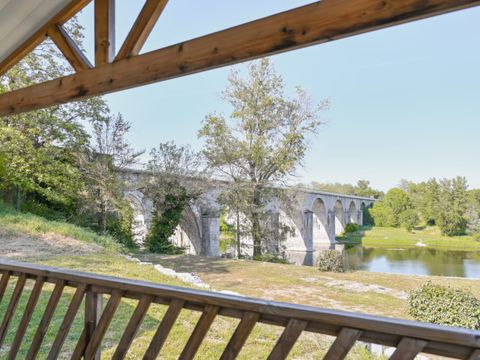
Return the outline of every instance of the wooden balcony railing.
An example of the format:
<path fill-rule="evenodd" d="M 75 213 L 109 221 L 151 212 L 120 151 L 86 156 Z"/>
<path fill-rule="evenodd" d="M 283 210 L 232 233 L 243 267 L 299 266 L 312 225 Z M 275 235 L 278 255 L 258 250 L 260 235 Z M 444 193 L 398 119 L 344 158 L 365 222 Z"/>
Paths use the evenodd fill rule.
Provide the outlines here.
<path fill-rule="evenodd" d="M 114 353 L 113 359 L 124 359 L 151 304 L 161 304 L 169 306 L 149 346 L 145 349 L 143 359 L 155 359 L 164 345 L 173 326 L 182 308 L 200 312 L 201 316 L 180 355 L 180 359 L 190 359 L 194 357 L 217 315 L 241 319 L 219 358 L 224 359 L 234 359 L 239 353 L 257 322 L 280 326 L 284 328 L 268 358 L 273 359 L 285 359 L 303 331 L 325 334 L 336 337 L 323 359 L 343 359 L 358 341 L 380 344 L 396 348 L 390 359 L 412 359 L 420 352 L 462 359 L 480 359 L 480 332 L 393 319 L 284 303 L 280 303 L 144 282 L 2 260 L 0 264 L 0 301 L 4 296 L 10 283 L 13 290 L 4 314 L 0 327 L 0 347 L 4 342 L 27 280 L 33 281 L 33 286 L 19 323 L 10 345 L 5 352 L 9 355 L 1 358 L 15 359 L 23 341 L 33 313 L 45 283 L 53 283 L 54 287 L 35 334 L 26 344 L 30 347 L 25 359 L 36 359 L 56 308 L 67 288 L 74 288 L 73 298 L 69 293 L 70 302 L 54 340 L 48 350 L 48 359 L 55 359 L 61 355 L 62 348 L 77 313 L 84 301 L 85 320 L 82 332 L 78 339 L 71 359 L 98 359 L 102 341 L 122 298 L 139 300 Z M 105 307 L 101 306 L 102 294 L 110 295 Z"/>

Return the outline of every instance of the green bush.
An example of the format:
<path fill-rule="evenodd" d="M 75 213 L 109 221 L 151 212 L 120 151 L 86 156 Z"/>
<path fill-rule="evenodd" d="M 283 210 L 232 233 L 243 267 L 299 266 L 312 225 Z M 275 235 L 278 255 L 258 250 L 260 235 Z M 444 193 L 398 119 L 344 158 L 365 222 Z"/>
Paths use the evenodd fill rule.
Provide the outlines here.
<path fill-rule="evenodd" d="M 343 256 L 341 252 L 334 250 L 325 250 L 320 252 L 317 261 L 319 271 L 328 272 L 345 272 L 345 266 Z"/>
<path fill-rule="evenodd" d="M 470 291 L 437 285 L 428 281 L 419 289 L 411 293 L 408 300 L 409 308 L 409 313 L 416 321 L 428 322 L 441 325 L 454 326 L 480 330 L 480 301 Z"/>
<path fill-rule="evenodd" d="M 345 227 L 344 233 L 353 233 L 357 231 L 358 231 L 359 228 L 357 224 L 353 223 L 348 223 Z"/>
<path fill-rule="evenodd" d="M 258 261 L 283 264 L 288 264 L 288 262 L 284 257 L 282 254 L 261 254 L 263 255 L 258 255 L 253 257 L 253 260 Z"/>
<path fill-rule="evenodd" d="M 400 214 L 400 218 L 401 226 L 407 230 L 407 231 L 411 232 L 418 223 L 419 222 L 419 218 L 416 211 L 413 209 L 407 209 L 402 213 Z"/>
<path fill-rule="evenodd" d="M 169 194 L 165 196 L 165 200 L 163 206 L 163 212 L 156 210 L 153 211 L 152 216 L 152 225 L 145 241 L 148 250 L 155 253 L 174 254 L 180 254 L 184 252 L 184 248 L 178 247 L 170 242 L 170 238 L 174 233 L 181 220 L 182 213 L 186 205 L 187 199 L 183 194 L 177 195 Z"/>

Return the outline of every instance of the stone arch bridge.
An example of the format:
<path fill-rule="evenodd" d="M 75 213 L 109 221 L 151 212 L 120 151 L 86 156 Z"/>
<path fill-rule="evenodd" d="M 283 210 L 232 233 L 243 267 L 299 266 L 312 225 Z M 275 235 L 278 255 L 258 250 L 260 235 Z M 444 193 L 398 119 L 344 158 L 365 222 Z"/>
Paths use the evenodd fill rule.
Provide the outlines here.
<path fill-rule="evenodd" d="M 344 231 L 345 226 L 349 223 L 363 225 L 363 213 L 365 208 L 369 207 L 375 202 L 374 198 L 363 197 L 303 189 L 293 189 L 294 201 L 289 201 L 288 206 L 278 199 L 274 200 L 268 207 L 268 213 L 272 220 L 271 224 L 284 224 L 289 228 L 288 235 L 282 240 L 282 248 L 288 252 L 298 252 L 300 257 L 319 249 L 331 247 L 336 242 L 335 237 Z M 205 191 L 199 199 L 185 210 L 180 224 L 172 240 L 178 245 L 185 247 L 187 253 L 213 257 L 220 256 L 220 217 L 223 208 L 217 200 L 222 190 L 222 183 L 218 183 Z M 124 194 L 134 210 L 134 237 L 137 242 L 142 243 L 150 225 L 153 203 L 142 191 L 141 184 L 146 174 L 143 170 L 122 170 L 122 177 L 130 184 L 130 188 Z M 249 239 L 241 239 L 248 244 Z"/>

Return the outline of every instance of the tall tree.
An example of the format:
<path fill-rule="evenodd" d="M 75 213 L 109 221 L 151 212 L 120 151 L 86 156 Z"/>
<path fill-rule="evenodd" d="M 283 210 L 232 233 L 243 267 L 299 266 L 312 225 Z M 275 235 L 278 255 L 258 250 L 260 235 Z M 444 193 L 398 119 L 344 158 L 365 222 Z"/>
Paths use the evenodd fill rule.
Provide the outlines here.
<path fill-rule="evenodd" d="M 88 190 L 85 197 L 83 210 L 95 214 L 98 221 L 98 229 L 103 233 L 107 232 L 108 220 L 109 215 L 121 212 L 126 206 L 123 196 L 123 191 L 126 187 L 125 182 L 120 175 L 123 170 L 134 165 L 143 152 L 134 150 L 126 138 L 131 126 L 119 113 L 118 115 L 104 116 L 96 119 L 92 126 L 92 136 L 83 160 L 84 175 L 87 179 Z"/>
<path fill-rule="evenodd" d="M 263 219 L 265 208 L 272 196 L 271 188 L 288 180 L 302 162 L 308 147 L 308 138 L 317 131 L 321 123 L 318 118 L 319 112 L 327 107 L 327 101 L 316 106 L 302 89 L 296 88 L 296 96 L 289 98 L 285 95 L 285 87 L 282 77 L 276 73 L 268 58 L 249 64 L 247 77 L 243 77 L 239 71 L 234 71 L 230 74 L 228 87 L 222 94 L 222 99 L 230 105 L 232 110 L 229 118 L 219 114 L 210 114 L 205 119 L 198 135 L 205 141 L 204 152 L 211 169 L 231 182 L 231 196 L 223 196 L 229 200 L 226 204 L 243 212 L 249 225 L 254 247 L 254 256 L 260 256 L 262 252 L 262 240 L 265 230 Z"/>
<path fill-rule="evenodd" d="M 17 206 L 20 206 L 20 193 L 26 193 L 40 200 L 71 208 L 75 206 L 76 197 L 83 187 L 76 154 L 84 150 L 88 140 L 88 135 L 81 123 L 82 120 L 89 120 L 108 112 L 108 108 L 101 98 L 91 99 L 67 105 L 57 106 L 24 114 L 4 117 L 0 120 L 0 145 L 5 157 L 5 173 L 2 180 L 4 187 L 16 189 Z M 0 79 L 0 93 L 17 89 L 71 73 L 72 69 L 55 46 L 49 41 L 45 41 Z M 67 24 L 68 30 L 75 40 L 82 46 L 82 28 L 74 18 Z"/>
<path fill-rule="evenodd" d="M 468 185 L 466 179 L 463 177 L 457 177 L 453 179 L 442 179 L 439 183 L 439 192 L 438 201 L 436 207 L 436 222 L 443 234 L 451 236 L 456 235 L 461 235 L 465 234 L 467 224 L 467 220 L 465 216 L 468 204 Z"/>

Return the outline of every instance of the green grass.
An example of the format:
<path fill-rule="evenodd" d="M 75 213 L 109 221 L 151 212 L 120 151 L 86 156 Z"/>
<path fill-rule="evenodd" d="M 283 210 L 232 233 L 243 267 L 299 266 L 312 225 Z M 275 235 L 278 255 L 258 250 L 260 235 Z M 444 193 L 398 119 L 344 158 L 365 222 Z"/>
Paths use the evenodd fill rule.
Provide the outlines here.
<path fill-rule="evenodd" d="M 346 234 L 336 239 L 340 242 L 349 243 L 361 243 L 365 246 L 377 247 L 386 246 L 390 247 L 392 246 L 413 247 L 418 243 L 422 243 L 430 247 L 436 247 L 455 250 L 480 250 L 480 242 L 469 236 L 456 236 L 450 237 L 442 235 L 437 227 L 421 227 L 409 232 L 402 228 L 372 227 L 363 227 L 355 233 Z"/>
<path fill-rule="evenodd" d="M 53 221 L 28 213 L 19 212 L 8 206 L 0 202 L 0 229 L 6 232 L 25 235 L 36 236 L 44 235 L 49 233 L 61 236 L 72 238 L 86 243 L 97 244 L 109 250 L 116 251 L 124 251 L 123 247 L 111 236 L 104 235 L 100 235 L 90 230 L 62 221 Z"/>
<path fill-rule="evenodd" d="M 7 254 L 9 249 L 2 248 L 9 237 L 8 246 L 20 246 L 27 238 L 30 251 L 24 258 L 16 256 L 16 259 L 47 265 L 127 278 L 145 280 L 164 284 L 186 286 L 185 284 L 173 278 L 161 274 L 151 265 L 144 265 L 128 260 L 118 252 L 118 247 L 112 238 L 99 236 L 91 232 L 63 222 L 49 221 L 33 215 L 20 213 L 5 207 L 0 207 L 0 235 L 4 240 L 0 239 L 0 249 Z M 219 357 L 240 320 L 218 316 L 213 324 L 200 348 L 197 358 L 206 359 L 215 359 Z M 183 310 L 172 331 L 160 355 L 160 359 L 176 359 L 186 343 L 200 316 L 198 312 Z M 282 332 L 282 328 L 258 323 L 240 355 L 239 359 L 266 358 Z M 35 247 L 35 242 L 42 243 L 46 234 L 51 235 L 79 240 L 83 242 L 104 245 L 82 255 L 76 255 L 74 251 L 48 256 L 39 256 Z M 141 358 L 156 330 L 166 310 L 165 306 L 156 304 L 151 306 L 133 343 L 128 354 L 127 359 L 136 359 Z M 116 313 L 102 343 L 103 358 L 110 358 L 137 304 L 136 300 L 123 300 Z M 295 359 L 316 359 L 326 352 L 333 339 L 319 334 L 304 333 L 293 349 L 290 358 Z M 73 289 L 66 289 L 56 311 L 37 358 L 42 359 L 46 358 L 73 294 Z M 51 284 L 46 284 L 32 317 L 17 358 L 25 358 L 29 345 L 43 314 L 53 287 Z M 0 358 L 6 358 L 9 347 L 13 340 L 33 285 L 32 279 L 28 281 L 11 323 L 4 345 L 0 351 Z M 83 311 L 79 311 L 62 349 L 61 359 L 68 359 L 75 347 L 79 336 L 83 328 Z M 0 315 L 5 312 L 16 281 L 12 279 L 0 304 Z M 349 358 L 354 359 L 371 359 L 371 355 L 360 347 L 356 347 Z M 104 304 L 109 300 L 105 295 Z"/>

